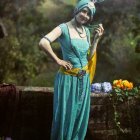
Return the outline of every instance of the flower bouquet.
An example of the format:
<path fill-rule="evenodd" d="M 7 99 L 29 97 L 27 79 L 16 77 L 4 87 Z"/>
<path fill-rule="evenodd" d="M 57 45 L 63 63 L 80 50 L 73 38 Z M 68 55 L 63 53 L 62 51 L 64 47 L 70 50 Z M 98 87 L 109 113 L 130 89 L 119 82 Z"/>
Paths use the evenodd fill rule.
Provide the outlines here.
<path fill-rule="evenodd" d="M 113 82 L 113 86 L 112 84 L 113 89 L 112 93 L 115 94 L 116 94 L 118 100 L 124 102 L 122 101 L 126 98 L 130 99 L 136 95 L 137 95 L 138 91 L 137 87 L 134 87 L 132 82 L 131 82 L 127 80 L 124 80 L 120 79 L 118 80 L 114 80 Z"/>

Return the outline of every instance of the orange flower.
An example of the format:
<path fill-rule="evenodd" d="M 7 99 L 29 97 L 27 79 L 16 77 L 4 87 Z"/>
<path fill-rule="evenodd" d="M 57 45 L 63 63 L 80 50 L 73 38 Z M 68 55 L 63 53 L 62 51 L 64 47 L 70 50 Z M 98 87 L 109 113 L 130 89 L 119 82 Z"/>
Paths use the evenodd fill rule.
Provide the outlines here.
<path fill-rule="evenodd" d="M 134 83 L 130 82 L 128 87 L 126 88 L 129 90 L 131 90 L 133 88 L 133 84 Z"/>
<path fill-rule="evenodd" d="M 129 87 L 129 82 L 127 80 L 123 80 L 123 82 L 122 82 L 125 88 Z"/>
<path fill-rule="evenodd" d="M 114 80 L 113 83 L 113 87 L 115 87 L 123 89 L 122 79 L 118 80 Z"/>
<path fill-rule="evenodd" d="M 133 83 L 128 81 L 129 80 L 124 80 L 120 79 L 118 80 L 114 80 L 113 83 L 113 88 L 119 88 L 125 90 L 131 90 L 133 87 Z"/>
<path fill-rule="evenodd" d="M 124 89 L 131 90 L 133 87 L 133 83 L 126 80 L 122 80 L 124 81 L 122 82 L 124 86 Z"/>

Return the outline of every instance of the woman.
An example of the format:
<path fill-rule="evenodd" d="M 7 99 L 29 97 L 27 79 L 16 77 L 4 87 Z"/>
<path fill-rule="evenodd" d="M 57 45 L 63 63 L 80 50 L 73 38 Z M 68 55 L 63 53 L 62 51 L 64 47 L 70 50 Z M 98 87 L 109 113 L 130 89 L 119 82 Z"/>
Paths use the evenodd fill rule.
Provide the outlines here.
<path fill-rule="evenodd" d="M 84 140 L 86 133 L 88 122 L 90 106 L 90 81 L 88 63 L 87 56 L 90 44 L 90 33 L 87 27 L 90 23 L 95 13 L 95 8 L 94 3 L 89 0 L 81 0 L 77 5 L 74 12 L 74 17 L 71 21 L 61 24 L 55 28 L 43 38 L 41 40 L 39 45 L 45 52 L 50 54 L 57 64 L 61 66 L 56 76 L 54 90 L 54 99 L 53 118 L 52 131 L 51 136 L 51 140 Z M 103 33 L 103 28 L 101 24 L 97 28 L 93 43 L 90 49 L 89 59 L 93 57 L 96 51 L 96 49 L 99 39 Z M 57 57 L 53 51 L 51 46 L 51 42 L 55 41 L 56 39 L 60 42 L 63 56 L 63 60 Z"/>

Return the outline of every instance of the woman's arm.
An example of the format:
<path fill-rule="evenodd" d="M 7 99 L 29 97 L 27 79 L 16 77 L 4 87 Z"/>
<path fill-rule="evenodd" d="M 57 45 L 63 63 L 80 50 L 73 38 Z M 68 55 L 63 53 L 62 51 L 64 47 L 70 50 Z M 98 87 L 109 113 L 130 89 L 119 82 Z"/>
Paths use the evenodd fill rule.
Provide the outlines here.
<path fill-rule="evenodd" d="M 98 43 L 102 35 L 103 35 L 104 29 L 102 25 L 103 24 L 99 24 L 99 26 L 95 31 L 96 33 L 93 40 L 91 44 L 89 57 L 87 58 L 90 60 L 96 51 Z"/>
<path fill-rule="evenodd" d="M 63 60 L 59 59 L 52 49 L 51 45 L 50 43 L 54 41 L 59 37 L 61 36 L 62 32 L 61 28 L 59 26 L 57 27 L 51 31 L 51 32 L 46 35 L 45 36 L 45 37 L 41 39 L 39 43 L 39 47 L 43 50 L 44 50 L 44 52 L 48 53 L 55 61 L 58 65 L 65 67 L 67 69 L 71 69 L 72 67 L 71 63 L 68 62 Z"/>

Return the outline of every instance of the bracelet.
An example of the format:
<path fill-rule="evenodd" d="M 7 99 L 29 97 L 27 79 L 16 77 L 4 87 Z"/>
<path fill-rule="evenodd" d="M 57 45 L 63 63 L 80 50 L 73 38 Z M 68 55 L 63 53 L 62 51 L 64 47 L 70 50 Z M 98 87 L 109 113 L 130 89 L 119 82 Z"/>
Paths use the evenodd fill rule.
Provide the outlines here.
<path fill-rule="evenodd" d="M 50 39 L 48 37 L 44 36 L 43 38 L 47 40 L 47 42 L 48 40 L 50 44 L 51 43 Z"/>

